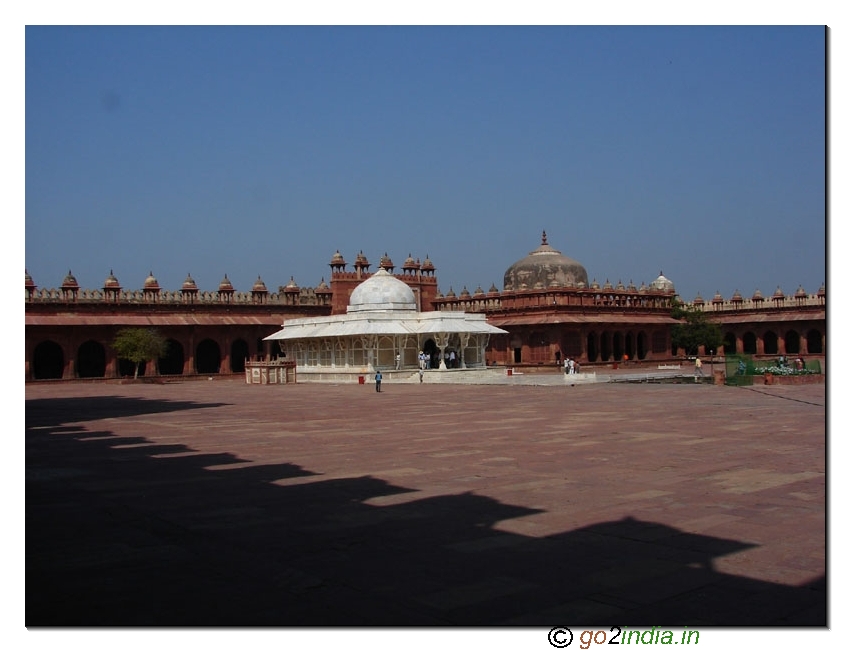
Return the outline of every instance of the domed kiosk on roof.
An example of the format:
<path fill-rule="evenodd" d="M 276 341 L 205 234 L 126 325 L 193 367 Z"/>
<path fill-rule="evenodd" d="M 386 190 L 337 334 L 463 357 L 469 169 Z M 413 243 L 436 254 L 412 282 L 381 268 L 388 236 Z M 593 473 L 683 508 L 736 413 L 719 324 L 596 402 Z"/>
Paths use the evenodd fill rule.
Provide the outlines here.
<path fill-rule="evenodd" d="M 543 230 L 541 245 L 526 256 L 509 267 L 506 271 L 504 277 L 504 290 L 516 290 L 525 287 L 549 288 L 555 280 L 560 286 L 573 286 L 583 282 L 586 287 L 588 280 L 587 270 L 577 261 L 564 255 L 559 251 L 553 248 L 548 244 L 546 232 Z"/>

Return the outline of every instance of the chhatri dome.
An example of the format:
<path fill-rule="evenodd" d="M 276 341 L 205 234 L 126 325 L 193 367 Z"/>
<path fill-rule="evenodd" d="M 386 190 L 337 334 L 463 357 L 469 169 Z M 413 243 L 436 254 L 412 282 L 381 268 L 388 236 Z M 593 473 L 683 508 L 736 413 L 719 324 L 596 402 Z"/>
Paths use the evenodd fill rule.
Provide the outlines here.
<path fill-rule="evenodd" d="M 554 284 L 561 286 L 587 286 L 588 278 L 586 270 L 579 262 L 566 256 L 548 244 L 546 232 L 543 231 L 541 245 L 526 256 L 509 267 L 504 276 L 504 290 L 518 290 L 528 288 L 548 288 Z"/>
<path fill-rule="evenodd" d="M 416 298 L 411 288 L 404 282 L 394 277 L 383 268 L 379 268 L 374 274 L 355 288 L 350 297 L 347 312 L 376 311 L 416 311 Z"/>

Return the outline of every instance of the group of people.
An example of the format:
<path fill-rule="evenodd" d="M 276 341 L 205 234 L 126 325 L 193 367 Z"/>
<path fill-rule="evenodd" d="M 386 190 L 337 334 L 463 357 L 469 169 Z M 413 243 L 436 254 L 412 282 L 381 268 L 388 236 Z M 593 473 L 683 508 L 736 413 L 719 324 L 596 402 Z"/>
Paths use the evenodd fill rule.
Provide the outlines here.
<path fill-rule="evenodd" d="M 793 362 L 795 370 L 805 370 L 805 362 L 801 356 L 796 358 Z M 780 355 L 777 362 L 778 366 L 781 368 L 789 367 L 789 362 L 788 358 L 784 355 Z"/>
<path fill-rule="evenodd" d="M 438 368 L 441 358 L 442 358 L 440 353 L 436 352 L 433 358 L 430 353 L 424 351 L 420 351 L 418 356 L 420 369 Z M 458 368 L 460 360 L 459 357 L 454 350 L 451 350 L 445 354 L 444 360 L 447 368 Z"/>
<path fill-rule="evenodd" d="M 578 361 L 571 357 L 567 357 L 564 361 L 564 370 L 565 374 L 578 374 L 580 371 L 580 365 Z"/>

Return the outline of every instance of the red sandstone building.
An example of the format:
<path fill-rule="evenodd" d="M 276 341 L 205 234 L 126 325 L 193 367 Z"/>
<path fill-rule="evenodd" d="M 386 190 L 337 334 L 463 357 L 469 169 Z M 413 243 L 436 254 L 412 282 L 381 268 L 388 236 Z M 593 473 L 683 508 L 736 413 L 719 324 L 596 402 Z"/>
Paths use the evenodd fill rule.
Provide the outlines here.
<path fill-rule="evenodd" d="M 144 368 L 143 375 L 183 376 L 243 373 L 247 359 L 272 353 L 261 340 L 279 330 L 285 319 L 345 313 L 352 290 L 371 275 L 369 261 L 360 251 L 351 270 L 339 250 L 330 258 L 330 287 L 323 280 L 314 288 L 299 287 L 293 279 L 272 294 L 259 277 L 248 292 L 237 291 L 225 275 L 216 291 L 201 291 L 189 275 L 178 291 L 163 290 L 151 272 L 140 290 L 125 290 L 111 272 L 100 289 L 81 289 L 70 271 L 58 289 L 39 289 L 27 271 L 25 283 L 25 333 L 26 380 L 91 378 L 133 375 L 132 365 L 118 359 L 110 345 L 119 330 L 126 327 L 155 327 L 169 342 L 168 355 Z M 408 255 L 398 274 L 386 253 L 378 265 L 411 287 L 421 311 L 450 310 L 486 313 L 488 322 L 509 332 L 492 338 L 485 354 L 488 365 L 545 365 L 571 356 L 583 364 L 609 364 L 628 358 L 637 362 L 659 362 L 682 354 L 672 347 L 670 309 L 676 293 L 673 283 L 661 274 L 649 286 L 589 282 L 584 266 L 549 246 L 545 232 L 540 246 L 506 270 L 503 289 L 449 291 L 445 296 L 439 291 L 435 266 L 427 256 L 423 262 Z M 801 287 L 789 298 L 779 289 L 766 299 L 757 291 L 747 300 L 738 291 L 728 300 L 717 294 L 708 303 L 699 296 L 690 304 L 711 314 L 724 332 L 724 345 L 717 355 L 742 352 L 758 356 L 783 354 L 822 357 L 825 353 L 825 286 L 810 296 Z"/>

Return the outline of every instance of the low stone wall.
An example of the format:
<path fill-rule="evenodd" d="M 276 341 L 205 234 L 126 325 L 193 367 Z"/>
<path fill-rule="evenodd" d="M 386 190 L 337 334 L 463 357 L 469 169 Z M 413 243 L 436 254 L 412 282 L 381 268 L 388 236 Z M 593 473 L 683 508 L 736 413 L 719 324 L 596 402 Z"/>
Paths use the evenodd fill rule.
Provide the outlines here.
<path fill-rule="evenodd" d="M 762 375 L 755 375 L 753 378 L 753 385 L 792 385 L 815 384 L 820 384 L 825 383 L 825 375 L 820 374 L 816 375 L 772 375 L 772 382 L 770 377 L 766 377 Z"/>

